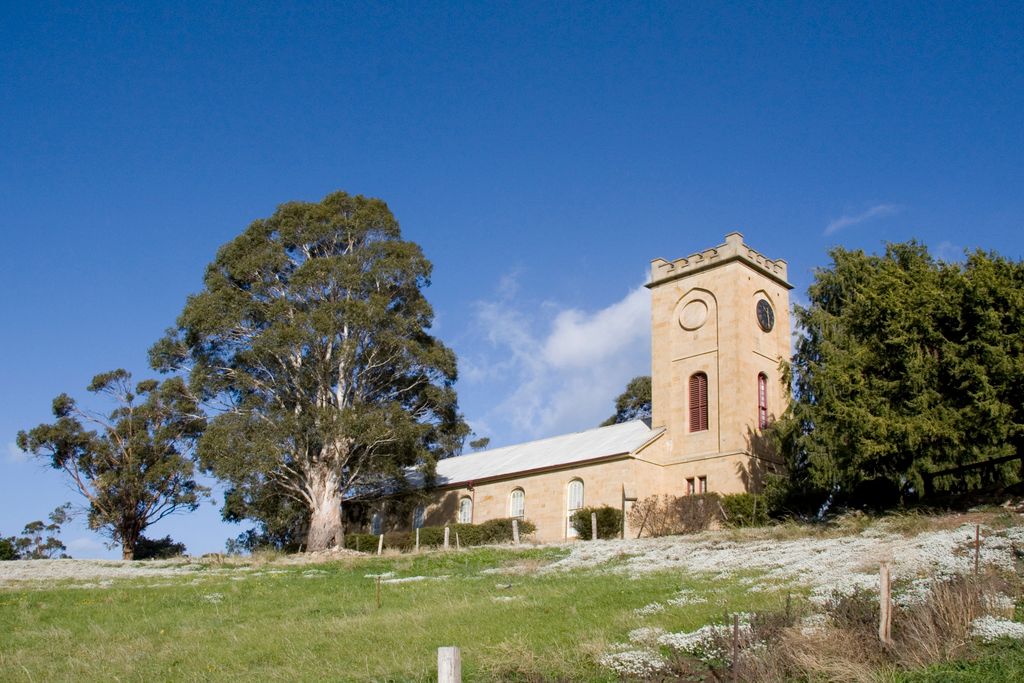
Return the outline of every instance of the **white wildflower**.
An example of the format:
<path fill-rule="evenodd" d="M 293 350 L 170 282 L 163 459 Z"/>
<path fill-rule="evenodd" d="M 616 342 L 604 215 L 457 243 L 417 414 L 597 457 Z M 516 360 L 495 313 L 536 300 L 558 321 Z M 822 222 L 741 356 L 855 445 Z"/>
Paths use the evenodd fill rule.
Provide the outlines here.
<path fill-rule="evenodd" d="M 657 627 L 640 627 L 629 632 L 628 637 L 630 642 L 638 644 L 655 644 L 661 636 L 665 634 L 665 630 Z"/>
<path fill-rule="evenodd" d="M 1003 637 L 1024 639 L 1024 624 L 995 616 L 984 616 L 973 620 L 971 634 L 985 641 L 991 641 Z"/>
<path fill-rule="evenodd" d="M 202 595 L 202 599 L 207 602 L 214 604 L 218 604 L 223 601 L 224 596 L 220 593 L 211 593 Z"/>
<path fill-rule="evenodd" d="M 423 576 L 410 576 L 412 577 L 393 578 L 382 580 L 382 584 L 397 584 L 402 583 L 415 582 L 425 580 L 429 577 Z"/>
<path fill-rule="evenodd" d="M 800 624 L 800 631 L 802 635 L 809 636 L 816 635 L 822 633 L 828 624 L 828 617 L 822 613 L 816 613 L 804 617 Z"/>
<path fill-rule="evenodd" d="M 655 602 L 634 610 L 634 613 L 638 615 L 645 616 L 662 612 L 666 608 L 661 603 Z"/>
<path fill-rule="evenodd" d="M 986 605 L 990 610 L 997 611 L 1004 611 L 1013 610 L 1015 606 L 1015 602 L 1011 597 L 1001 593 L 995 593 L 986 596 L 985 601 Z"/>
<path fill-rule="evenodd" d="M 604 667 L 612 670 L 621 675 L 642 677 L 649 676 L 665 668 L 665 662 L 658 654 L 649 650 L 625 650 L 604 654 L 599 659 L 599 663 Z"/>

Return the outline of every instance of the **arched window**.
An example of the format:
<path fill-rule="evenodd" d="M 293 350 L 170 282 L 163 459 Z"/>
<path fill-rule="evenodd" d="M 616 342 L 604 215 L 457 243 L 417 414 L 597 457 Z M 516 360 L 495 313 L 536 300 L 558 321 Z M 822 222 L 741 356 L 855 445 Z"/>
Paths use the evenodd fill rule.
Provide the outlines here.
<path fill-rule="evenodd" d="M 510 493 L 509 510 L 509 516 L 512 518 L 516 518 L 523 519 L 525 512 L 525 491 L 521 488 L 516 488 Z"/>
<path fill-rule="evenodd" d="M 574 513 L 583 507 L 584 503 L 584 486 L 582 481 L 577 478 L 569 482 L 567 490 L 567 537 L 575 537 L 577 533 L 572 525 L 572 518 Z"/>
<path fill-rule="evenodd" d="M 473 502 L 471 498 L 467 497 L 464 497 L 460 499 L 458 518 L 459 523 L 468 524 L 472 523 L 473 513 Z"/>
<path fill-rule="evenodd" d="M 382 529 L 383 517 L 380 512 L 375 512 L 371 519 L 371 534 L 378 535 L 382 533 Z"/>
<path fill-rule="evenodd" d="M 703 431 L 708 429 L 708 406 L 707 383 L 707 375 L 701 371 L 692 375 L 689 380 L 689 432 Z"/>
<path fill-rule="evenodd" d="M 758 374 L 758 424 L 760 429 L 765 429 L 768 425 L 768 421 L 767 376 L 763 373 Z"/>
<path fill-rule="evenodd" d="M 413 522 L 413 529 L 418 529 L 424 527 L 425 508 L 423 505 L 419 505 L 414 509 Z"/>

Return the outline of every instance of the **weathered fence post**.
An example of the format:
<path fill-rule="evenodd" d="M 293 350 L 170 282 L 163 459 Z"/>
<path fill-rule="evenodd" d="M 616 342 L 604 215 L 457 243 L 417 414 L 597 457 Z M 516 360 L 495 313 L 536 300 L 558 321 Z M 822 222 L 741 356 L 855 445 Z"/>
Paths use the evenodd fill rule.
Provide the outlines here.
<path fill-rule="evenodd" d="M 461 546 L 460 539 L 458 532 L 457 531 L 455 535 L 456 541 L 456 548 L 457 550 L 461 550 Z"/>
<path fill-rule="evenodd" d="M 377 552 L 377 556 L 382 554 L 383 545 L 384 541 L 384 535 L 380 533 Z"/>
<path fill-rule="evenodd" d="M 444 530 L 444 537 L 443 546 L 444 550 L 449 550 L 450 529 L 447 525 Z"/>
<path fill-rule="evenodd" d="M 438 647 L 438 683 L 461 683 L 461 659 L 459 647 Z"/>
<path fill-rule="evenodd" d="M 381 585 L 382 577 L 378 575 L 376 578 L 376 605 L 377 609 L 381 609 Z"/>
<path fill-rule="evenodd" d="M 597 516 L 596 512 L 591 512 L 591 524 L 592 536 L 591 540 L 598 540 L 597 525 Z"/>
<path fill-rule="evenodd" d="M 416 529 L 415 542 L 415 552 L 417 553 L 419 552 L 420 544 L 420 529 L 418 528 Z"/>
<path fill-rule="evenodd" d="M 733 614 L 733 621 L 732 645 L 731 662 L 731 673 L 732 681 L 734 682 L 738 681 L 738 667 L 737 669 L 739 650 L 739 621 L 738 614 Z"/>
<path fill-rule="evenodd" d="M 976 578 L 979 574 L 980 548 L 980 524 L 976 524 L 975 544 L 974 565 L 974 572 Z"/>
<path fill-rule="evenodd" d="M 512 520 L 512 525 L 513 541 L 516 546 L 520 545 L 519 527 L 517 518 Z"/>
<path fill-rule="evenodd" d="M 891 581 L 890 569 L 888 561 L 882 561 L 880 565 L 880 588 L 879 592 L 880 610 L 879 637 L 882 643 L 886 645 L 892 645 L 892 640 L 891 636 L 892 618 Z"/>

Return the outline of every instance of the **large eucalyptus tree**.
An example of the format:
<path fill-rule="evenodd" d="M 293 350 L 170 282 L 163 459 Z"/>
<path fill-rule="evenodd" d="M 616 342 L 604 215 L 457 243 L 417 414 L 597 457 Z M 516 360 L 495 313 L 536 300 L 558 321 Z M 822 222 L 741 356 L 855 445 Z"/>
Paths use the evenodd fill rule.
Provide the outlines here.
<path fill-rule="evenodd" d="M 176 326 L 151 349 L 151 363 L 160 370 L 188 369 L 192 388 L 216 412 L 197 450 L 202 466 L 229 484 L 230 517 L 247 516 L 260 522 L 265 500 L 289 497 L 308 511 L 307 550 L 321 550 L 342 542 L 342 504 L 348 494 L 387 482 L 400 482 L 405 469 L 413 465 L 430 473 L 436 460 L 455 451 L 468 431 L 458 412 L 455 390 L 456 360 L 453 352 L 429 333 L 434 312 L 421 291 L 429 282 L 431 267 L 418 245 L 401 239 L 399 225 L 383 200 L 334 192 L 318 203 L 292 202 L 281 205 L 270 218 L 254 221 L 243 233 L 222 247 L 206 271 L 204 291 L 189 298 Z"/>

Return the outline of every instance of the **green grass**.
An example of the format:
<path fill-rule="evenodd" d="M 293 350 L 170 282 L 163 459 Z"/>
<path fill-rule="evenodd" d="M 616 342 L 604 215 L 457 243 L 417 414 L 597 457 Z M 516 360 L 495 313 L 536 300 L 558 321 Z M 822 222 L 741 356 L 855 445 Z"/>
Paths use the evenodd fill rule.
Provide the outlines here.
<path fill-rule="evenodd" d="M 484 548 L 450 553 L 350 560 L 305 566 L 267 564 L 249 571 L 209 569 L 196 576 L 118 581 L 108 588 L 58 588 L 0 590 L 0 679 L 33 681 L 142 680 L 276 680 L 429 681 L 436 673 L 436 648 L 445 645 L 461 646 L 465 680 L 616 680 L 596 665 L 595 658 L 610 642 L 625 641 L 628 631 L 639 626 L 660 626 L 670 630 L 693 629 L 728 611 L 750 610 L 779 600 L 767 593 L 748 593 L 739 583 L 655 573 L 636 579 L 601 571 L 541 574 L 534 569 L 565 554 L 559 549 L 511 551 Z M 710 595 L 708 603 L 667 609 L 651 616 L 638 616 L 633 610 L 654 601 L 665 601 L 682 588 Z M 376 608 L 376 581 L 366 575 L 392 571 L 398 576 L 429 576 L 429 580 L 382 585 L 382 607 Z M 518 564 L 525 574 L 481 573 L 487 569 Z"/>
<path fill-rule="evenodd" d="M 893 683 L 1004 683 L 1024 681 L 1024 643 L 1007 639 L 1002 639 L 994 643 L 980 647 L 976 657 L 969 660 L 937 665 L 918 671 L 897 674 L 893 678 Z"/>
<path fill-rule="evenodd" d="M 732 613 L 782 608 L 787 590 L 782 584 L 752 593 L 743 579 L 761 579 L 757 573 L 742 573 L 726 578 L 654 572 L 634 579 L 616 571 L 627 559 L 622 556 L 597 569 L 546 573 L 537 570 L 568 553 L 562 548 L 523 549 L 480 548 L 457 552 L 345 559 L 314 565 L 289 564 L 286 558 L 254 559 L 248 567 L 216 562 L 179 576 L 115 581 L 109 588 L 87 588 L 68 582 L 58 585 L 0 589 L 0 681 L 316 681 L 431 681 L 436 674 L 436 648 L 454 644 L 462 649 L 464 681 L 615 681 L 616 677 L 596 664 L 597 657 L 640 625 L 687 632 Z M 1024 644 L 1006 642 L 980 647 L 972 660 L 890 675 L 893 683 L 1024 680 Z M 427 580 L 381 585 L 381 608 L 377 608 L 375 575 L 387 572 L 397 577 L 426 576 Z M 706 602 L 675 606 L 666 603 L 683 588 Z M 640 616 L 635 610 L 655 601 L 667 605 L 662 611 Z M 794 591 L 795 608 L 803 596 Z"/>

